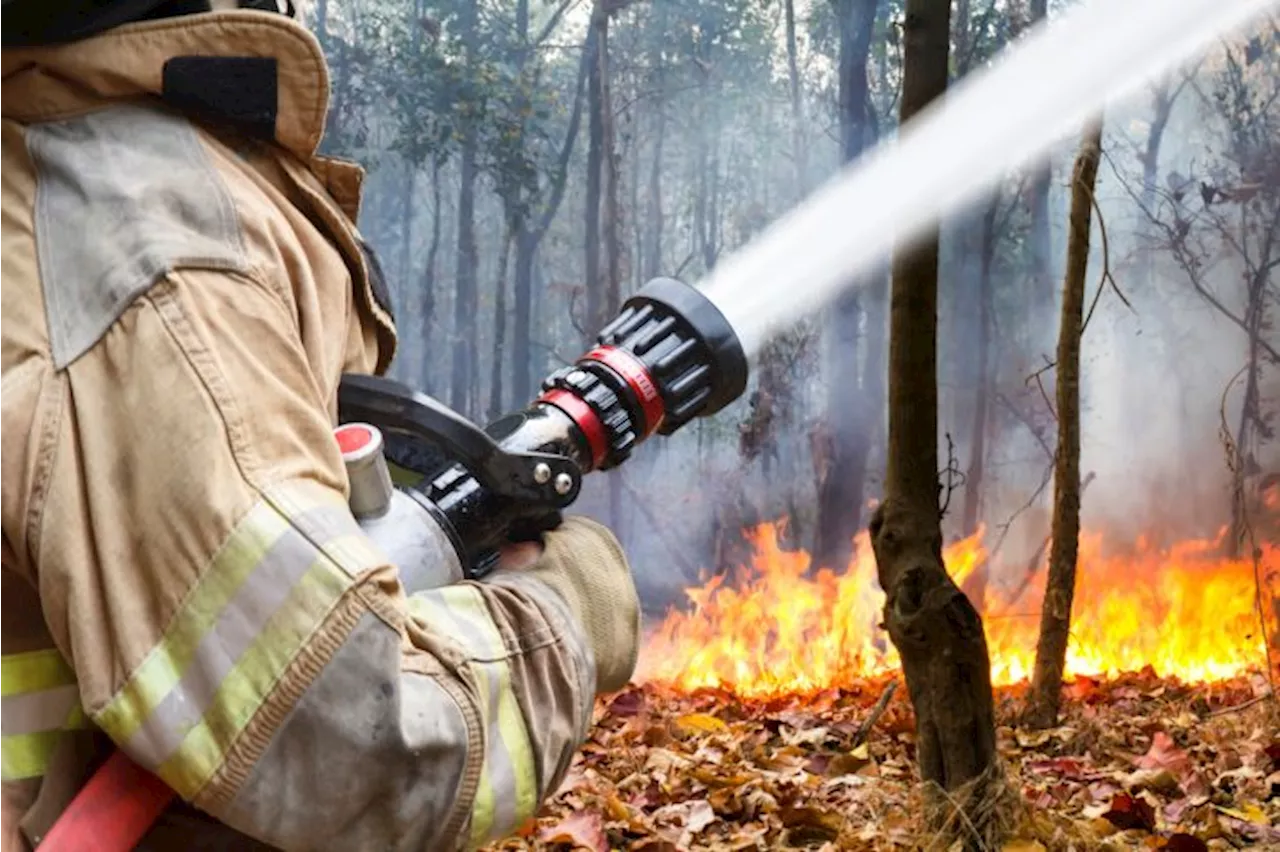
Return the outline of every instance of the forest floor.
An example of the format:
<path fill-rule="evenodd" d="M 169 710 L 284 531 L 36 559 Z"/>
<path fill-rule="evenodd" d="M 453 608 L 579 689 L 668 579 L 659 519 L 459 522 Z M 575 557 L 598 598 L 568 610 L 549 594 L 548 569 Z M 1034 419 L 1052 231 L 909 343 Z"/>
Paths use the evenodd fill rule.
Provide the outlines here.
<path fill-rule="evenodd" d="M 635 850 L 639 852 L 778 849 L 948 851 L 922 828 L 920 794 L 913 745 L 913 719 L 905 688 L 897 688 L 861 744 L 860 739 L 888 680 L 858 688 L 768 701 L 743 701 L 723 692 L 678 693 L 654 685 L 632 686 L 597 704 L 597 724 L 557 794 L 519 835 L 488 850 Z M 1000 753 L 1024 807 L 1017 830 L 1003 851 L 1130 850 L 1280 849 L 1280 712 L 1262 677 L 1190 687 L 1142 673 L 1100 683 L 1083 679 L 1070 684 L 1060 727 L 1039 733 L 1016 727 L 1022 688 L 997 689 Z"/>

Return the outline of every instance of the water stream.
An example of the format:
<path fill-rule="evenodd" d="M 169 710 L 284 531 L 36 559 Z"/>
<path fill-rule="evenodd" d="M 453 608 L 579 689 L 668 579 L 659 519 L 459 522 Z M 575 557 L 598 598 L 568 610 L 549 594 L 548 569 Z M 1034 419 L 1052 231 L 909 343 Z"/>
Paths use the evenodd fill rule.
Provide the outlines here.
<path fill-rule="evenodd" d="M 829 302 L 884 260 L 896 245 L 908 244 L 941 220 L 975 202 L 1011 172 L 1042 161 L 1056 144 L 1079 132 L 1109 106 L 1138 94 L 1146 83 L 1160 77 L 1265 11 L 1280 11 L 1277 0 L 1088 0 L 1028 33 L 983 69 L 969 74 L 892 138 L 863 155 L 747 245 L 723 258 L 699 286 L 725 315 L 752 356 L 771 334 Z"/>

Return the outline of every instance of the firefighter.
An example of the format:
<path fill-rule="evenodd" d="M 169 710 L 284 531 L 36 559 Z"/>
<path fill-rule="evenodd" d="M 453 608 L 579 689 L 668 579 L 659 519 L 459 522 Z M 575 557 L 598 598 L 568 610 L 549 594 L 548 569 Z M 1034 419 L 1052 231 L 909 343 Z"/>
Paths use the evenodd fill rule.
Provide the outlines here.
<path fill-rule="evenodd" d="M 338 380 L 342 372 L 385 373 L 395 352 L 396 332 L 384 285 L 356 227 L 362 171 L 316 153 L 327 110 L 328 72 L 318 41 L 284 8 L 234 0 L 3 0 L 3 590 L 3 852 L 34 847 L 112 747 L 163 779 L 179 796 L 144 838 L 142 849 L 242 849 L 443 850 L 476 845 L 517 831 L 556 788 L 588 731 L 594 696 L 620 688 L 633 673 L 639 639 L 639 606 L 627 563 L 612 533 L 590 520 L 571 517 L 531 549 L 512 547 L 487 580 L 413 590 L 351 516 L 342 457 L 333 435 Z"/>

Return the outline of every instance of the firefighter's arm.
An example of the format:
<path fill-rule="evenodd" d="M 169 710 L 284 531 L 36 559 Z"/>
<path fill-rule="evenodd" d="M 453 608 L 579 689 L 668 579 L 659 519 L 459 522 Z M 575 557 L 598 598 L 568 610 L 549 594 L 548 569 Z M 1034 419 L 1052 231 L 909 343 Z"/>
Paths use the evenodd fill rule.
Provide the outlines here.
<path fill-rule="evenodd" d="M 611 534 L 592 522 L 575 518 L 547 536 L 545 553 L 532 568 L 405 596 L 394 568 L 357 526 L 344 500 L 345 475 L 329 418 L 337 375 L 322 375 L 303 346 L 296 315 L 284 295 L 244 278 L 214 271 L 174 274 L 134 304 L 98 344 L 67 371 L 68 394 L 43 519 L 42 583 L 48 621 L 71 655 L 89 717 L 135 760 L 167 781 L 185 799 L 248 835 L 286 849 L 444 849 L 494 838 L 516 829 L 557 786 L 589 725 L 594 694 L 623 685 L 633 669 L 638 639 L 638 604 L 625 560 Z"/>

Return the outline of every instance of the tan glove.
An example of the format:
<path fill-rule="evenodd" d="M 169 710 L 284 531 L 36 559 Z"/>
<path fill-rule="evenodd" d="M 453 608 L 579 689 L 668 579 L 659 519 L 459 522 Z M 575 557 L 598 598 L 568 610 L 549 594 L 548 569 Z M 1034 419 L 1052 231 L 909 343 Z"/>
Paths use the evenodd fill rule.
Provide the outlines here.
<path fill-rule="evenodd" d="M 582 516 L 570 516 L 557 528 L 544 534 L 545 547 L 541 558 L 522 572 L 535 577 L 552 588 L 564 599 L 583 627 L 593 648 L 597 669 L 596 694 L 614 691 L 624 686 L 634 672 L 640 643 L 640 609 L 638 597 L 627 560 L 616 537 L 603 525 Z"/>

